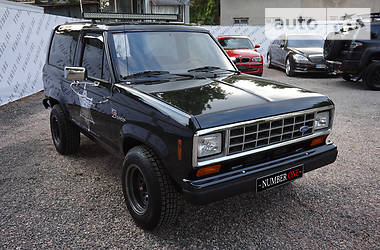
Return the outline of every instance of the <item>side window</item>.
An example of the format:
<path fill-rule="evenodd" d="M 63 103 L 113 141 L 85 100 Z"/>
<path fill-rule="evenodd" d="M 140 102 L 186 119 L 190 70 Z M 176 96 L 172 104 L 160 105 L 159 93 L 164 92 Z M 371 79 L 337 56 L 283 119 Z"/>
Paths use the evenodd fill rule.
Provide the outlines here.
<path fill-rule="evenodd" d="M 99 39 L 94 36 L 94 38 L 86 38 L 85 36 L 84 45 L 84 49 L 83 54 L 82 61 L 81 65 L 87 69 L 87 73 L 89 77 L 90 76 L 98 78 L 102 78 L 102 74 L 103 50 L 103 42 Z M 97 36 L 101 38 L 101 36 L 97 35 Z"/>
<path fill-rule="evenodd" d="M 380 40 L 380 25 L 372 25 L 371 28 L 371 39 L 373 39 Z"/>
<path fill-rule="evenodd" d="M 55 31 L 53 37 L 52 43 L 50 49 L 48 63 L 57 67 L 62 68 L 66 66 L 72 66 L 73 64 L 75 52 L 76 47 L 79 33 L 77 32 L 69 32 Z"/>

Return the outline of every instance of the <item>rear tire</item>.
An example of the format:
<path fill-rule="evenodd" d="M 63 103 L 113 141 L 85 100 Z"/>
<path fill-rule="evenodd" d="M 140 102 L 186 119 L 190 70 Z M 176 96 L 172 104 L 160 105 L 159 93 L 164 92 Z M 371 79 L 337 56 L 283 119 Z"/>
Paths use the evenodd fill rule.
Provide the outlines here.
<path fill-rule="evenodd" d="M 72 123 L 66 116 L 63 110 L 59 104 L 53 106 L 50 116 L 50 123 L 52 138 L 56 149 L 59 153 L 63 155 L 67 155 L 75 153 L 79 150 L 80 142 L 80 133 L 79 128 Z"/>
<path fill-rule="evenodd" d="M 369 65 L 368 65 L 363 79 L 367 87 L 372 90 L 380 90 L 380 62 L 374 62 Z"/>
<path fill-rule="evenodd" d="M 330 32 L 332 33 L 329 33 L 324 43 L 323 51 L 324 57 L 327 60 L 336 60 L 339 58 L 341 50 L 342 50 L 345 42 L 344 40 L 337 40 L 338 37 L 336 37 L 341 35 L 338 33 Z"/>
<path fill-rule="evenodd" d="M 136 224 L 142 228 L 148 230 L 153 230 L 160 227 L 169 225 L 176 221 L 179 209 L 178 207 L 179 195 L 172 183 L 172 181 L 165 171 L 160 162 L 153 152 L 148 148 L 144 146 L 137 146 L 128 151 L 123 164 L 122 181 L 123 192 L 126 204 L 129 211 Z"/>

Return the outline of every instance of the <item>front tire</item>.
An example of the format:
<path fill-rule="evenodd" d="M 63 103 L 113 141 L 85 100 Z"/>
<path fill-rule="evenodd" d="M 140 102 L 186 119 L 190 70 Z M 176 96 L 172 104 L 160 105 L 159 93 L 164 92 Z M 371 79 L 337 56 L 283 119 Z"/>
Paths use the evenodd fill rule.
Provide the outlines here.
<path fill-rule="evenodd" d="M 159 227 L 169 225 L 176 221 L 178 214 L 178 206 L 179 194 L 175 189 L 170 178 L 166 173 L 159 160 L 151 150 L 144 146 L 137 146 L 128 151 L 123 164 L 122 181 L 123 192 L 126 204 L 129 211 L 136 224 L 147 230 L 153 230 Z"/>
<path fill-rule="evenodd" d="M 364 81 L 367 87 L 372 90 L 380 90 L 380 62 L 372 62 L 367 68 L 365 72 Z"/>
<path fill-rule="evenodd" d="M 270 53 L 268 53 L 267 56 L 268 68 L 273 68 L 273 65 L 271 59 L 272 61 Z"/>
<path fill-rule="evenodd" d="M 291 56 L 287 57 L 285 67 L 285 72 L 287 76 L 291 77 L 295 76 L 294 69 L 294 64 L 291 59 L 290 57 Z"/>
<path fill-rule="evenodd" d="M 79 128 L 72 123 L 66 116 L 63 110 L 60 105 L 57 104 L 53 106 L 50 116 L 50 125 L 53 142 L 56 149 L 59 153 L 63 155 L 67 155 L 75 153 L 79 150 L 80 142 L 80 133 Z"/>

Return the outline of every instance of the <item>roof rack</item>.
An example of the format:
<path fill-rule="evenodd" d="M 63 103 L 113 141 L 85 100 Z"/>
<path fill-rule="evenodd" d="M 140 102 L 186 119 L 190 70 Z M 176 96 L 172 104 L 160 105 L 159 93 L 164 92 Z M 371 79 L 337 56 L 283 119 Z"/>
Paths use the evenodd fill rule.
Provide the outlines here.
<path fill-rule="evenodd" d="M 94 21 L 97 20 L 103 20 L 107 19 L 108 20 L 113 19 L 117 20 L 138 21 L 142 22 L 145 21 L 155 21 L 174 22 L 178 22 L 179 18 L 178 15 L 174 14 L 137 14 L 115 13 L 104 13 L 88 12 L 84 12 L 83 14 L 83 18 L 86 19 L 90 19 Z"/>

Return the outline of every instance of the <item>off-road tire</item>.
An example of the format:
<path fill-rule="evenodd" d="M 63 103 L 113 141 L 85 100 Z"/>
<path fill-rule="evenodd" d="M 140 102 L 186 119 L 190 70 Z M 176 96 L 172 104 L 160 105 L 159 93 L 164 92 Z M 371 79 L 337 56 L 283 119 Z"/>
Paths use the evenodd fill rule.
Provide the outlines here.
<path fill-rule="evenodd" d="M 333 41 L 333 38 L 339 36 L 339 34 L 337 33 L 332 32 L 330 33 L 329 33 L 324 43 L 323 51 L 324 57 L 327 60 L 336 60 L 339 58 L 341 50 L 342 50 L 345 42 L 344 40 L 338 40 L 334 39 Z"/>
<path fill-rule="evenodd" d="M 152 230 L 168 226 L 175 222 L 177 218 L 179 210 L 179 195 L 172 182 L 159 160 L 152 151 L 152 150 L 144 146 L 136 146 L 128 151 L 123 163 L 122 180 L 122 186 L 126 204 L 129 211 L 136 224 L 142 228 L 148 230 Z M 143 204 L 144 208 L 139 210 L 138 200 L 136 204 L 136 191 L 143 191 L 144 187 L 137 190 L 133 186 L 133 179 L 131 175 L 136 171 L 140 171 L 144 179 L 146 191 L 148 195 L 148 202 Z"/>
<path fill-rule="evenodd" d="M 70 121 L 67 117 L 65 113 L 59 104 L 55 104 L 52 109 L 50 116 L 50 125 L 53 142 L 56 149 L 59 153 L 63 155 L 67 155 L 75 153 L 79 150 L 80 144 L 80 132 L 79 128 Z"/>
<path fill-rule="evenodd" d="M 380 90 L 380 62 L 378 61 L 374 62 L 373 62 L 369 65 L 366 68 L 363 80 L 367 87 L 372 90 Z"/>

